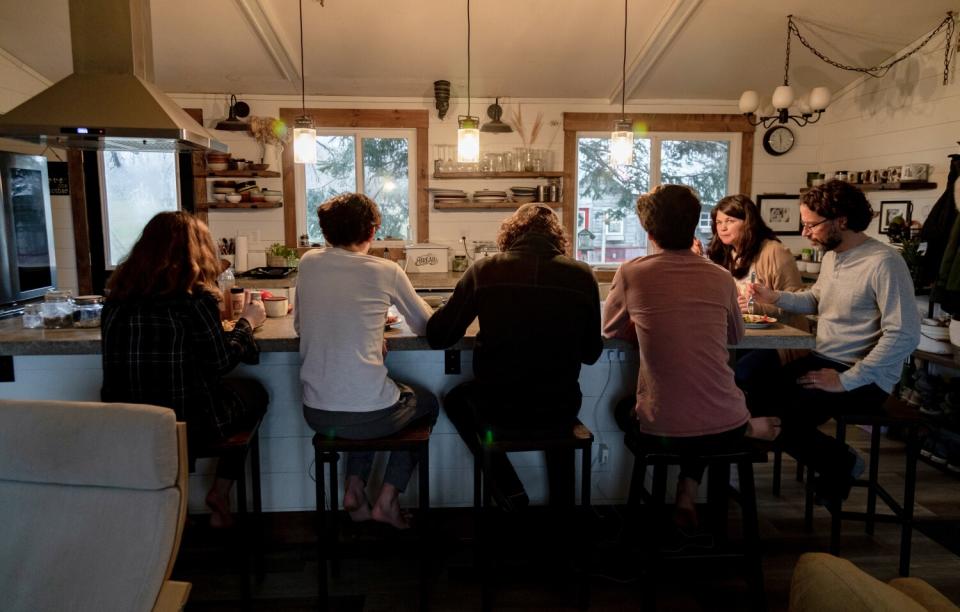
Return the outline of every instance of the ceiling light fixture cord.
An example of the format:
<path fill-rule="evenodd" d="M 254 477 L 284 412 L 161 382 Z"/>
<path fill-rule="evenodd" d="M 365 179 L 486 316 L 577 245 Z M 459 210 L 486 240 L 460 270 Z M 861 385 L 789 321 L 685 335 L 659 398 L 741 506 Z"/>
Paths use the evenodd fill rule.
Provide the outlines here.
<path fill-rule="evenodd" d="M 467 0 L 467 25 L 468 29 L 467 36 L 467 55 L 468 65 L 467 88 L 467 95 L 468 101 L 467 116 L 470 117 L 470 83 L 471 77 L 470 73 L 471 61 L 471 31 L 470 8 L 470 0 Z"/>
<path fill-rule="evenodd" d="M 878 79 L 883 76 L 897 64 L 911 57 L 930 42 L 941 30 L 945 30 L 945 51 L 943 81 L 943 85 L 948 85 L 949 70 L 951 55 L 952 42 L 956 26 L 954 14 L 951 10 L 947 15 L 925 39 L 901 56 L 888 62 L 869 67 L 857 67 L 844 64 L 831 59 L 808 42 L 800 32 L 791 14 L 788 18 L 788 43 L 787 48 L 789 61 L 789 41 L 790 33 L 794 34 L 802 44 L 823 61 L 837 68 L 845 70 L 859 72 Z"/>
<path fill-rule="evenodd" d="M 625 119 L 625 72 L 627 48 L 627 6 L 628 0 L 624 0 L 624 27 L 623 50 L 622 72 L 621 95 L 621 111 L 622 119 Z"/>
<path fill-rule="evenodd" d="M 305 109 L 305 81 L 304 58 L 303 31 L 303 23 L 302 0 L 299 0 L 299 17 L 300 39 L 301 78 L 301 98 L 302 114 L 306 116 Z"/>

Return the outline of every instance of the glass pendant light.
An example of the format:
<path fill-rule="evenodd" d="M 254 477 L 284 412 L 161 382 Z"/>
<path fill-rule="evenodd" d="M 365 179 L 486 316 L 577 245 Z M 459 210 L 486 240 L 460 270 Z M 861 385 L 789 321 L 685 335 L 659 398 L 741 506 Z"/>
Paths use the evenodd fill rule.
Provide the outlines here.
<path fill-rule="evenodd" d="M 299 1 L 300 35 L 301 83 L 301 106 L 302 114 L 295 119 L 293 132 L 294 148 L 294 163 L 313 164 L 317 162 L 316 141 L 316 131 L 313 126 L 312 120 L 305 110 L 305 84 L 303 38 L 302 0 Z"/>
<path fill-rule="evenodd" d="M 633 160 L 633 147 L 634 141 L 632 127 L 632 122 L 625 117 L 625 76 L 627 33 L 627 0 L 624 0 L 624 35 L 621 92 L 621 119 L 616 122 L 614 130 L 611 135 L 610 148 L 610 164 L 615 165 L 630 165 Z"/>
<path fill-rule="evenodd" d="M 458 116 L 457 157 L 459 163 L 475 163 L 479 162 L 480 138 L 480 123 L 478 117 L 470 115 L 470 48 L 471 38 L 470 15 L 470 0 L 467 0 L 467 65 L 468 69 L 467 80 L 467 100 L 468 104 L 467 115 Z"/>

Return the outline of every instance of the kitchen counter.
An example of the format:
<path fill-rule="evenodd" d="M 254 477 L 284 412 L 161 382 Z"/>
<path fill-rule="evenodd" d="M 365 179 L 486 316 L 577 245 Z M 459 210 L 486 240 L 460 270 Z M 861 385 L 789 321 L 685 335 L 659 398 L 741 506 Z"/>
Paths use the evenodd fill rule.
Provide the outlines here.
<path fill-rule="evenodd" d="M 23 329 L 20 317 L 0 320 L 0 355 L 65 355 L 100 354 L 100 329 L 65 329 L 61 330 Z M 815 338 L 810 334 L 778 323 L 767 329 L 749 329 L 744 340 L 733 348 L 749 349 L 760 348 L 791 348 L 796 349 L 813 348 Z M 293 328 L 293 315 L 280 318 L 268 318 L 255 335 L 262 352 L 299 352 L 299 340 Z M 431 350 L 425 338 L 414 335 L 405 324 L 384 333 L 389 351 Z M 450 348 L 462 350 L 472 350 L 479 325 L 475 320 L 468 329 L 465 338 Z M 603 348 L 628 351 L 635 350 L 627 341 L 606 339 Z"/>

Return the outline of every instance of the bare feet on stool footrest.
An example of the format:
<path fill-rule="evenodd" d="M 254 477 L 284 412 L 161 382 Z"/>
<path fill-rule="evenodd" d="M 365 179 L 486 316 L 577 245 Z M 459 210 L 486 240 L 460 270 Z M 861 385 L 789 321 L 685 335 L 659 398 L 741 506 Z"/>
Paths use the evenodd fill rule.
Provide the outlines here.
<path fill-rule="evenodd" d="M 779 435 L 781 431 L 781 420 L 776 417 L 752 417 L 747 424 L 747 429 L 744 435 L 748 438 L 770 441 L 775 440 Z"/>

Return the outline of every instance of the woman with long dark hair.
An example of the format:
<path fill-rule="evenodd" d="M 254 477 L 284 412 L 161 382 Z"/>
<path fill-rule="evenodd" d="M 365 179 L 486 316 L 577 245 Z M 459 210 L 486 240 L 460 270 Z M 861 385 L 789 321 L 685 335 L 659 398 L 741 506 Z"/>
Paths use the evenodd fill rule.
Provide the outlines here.
<path fill-rule="evenodd" d="M 792 291 L 802 289 L 803 285 L 794 257 L 762 219 L 755 203 L 746 195 L 731 195 L 720 200 L 711 212 L 713 236 L 707 251 L 709 259 L 730 271 L 737 281 L 750 281 L 753 272 L 755 281 L 773 289 Z M 808 326 L 803 318 L 791 317 L 776 307 L 754 303 L 754 313 L 772 316 L 789 325 L 806 330 Z M 740 298 L 741 309 L 747 308 L 747 299 L 745 295 Z"/>
<path fill-rule="evenodd" d="M 188 449 L 202 448 L 252 426 L 265 413 L 268 397 L 261 383 L 248 379 L 221 379 L 240 362 L 258 363 L 259 350 L 253 338 L 253 329 L 264 322 L 265 314 L 261 302 L 250 302 L 231 332 L 223 331 L 218 303 L 222 296 L 217 284 L 220 266 L 208 227 L 187 212 L 160 212 L 146 225 L 139 239 L 111 276 L 102 318 L 103 384 L 101 394 L 103 401 L 152 404 L 171 408 L 188 427 Z M 244 455 L 221 456 L 213 484 L 205 499 L 212 512 L 211 525 L 217 528 L 231 524 L 229 493 L 242 468 Z"/>

